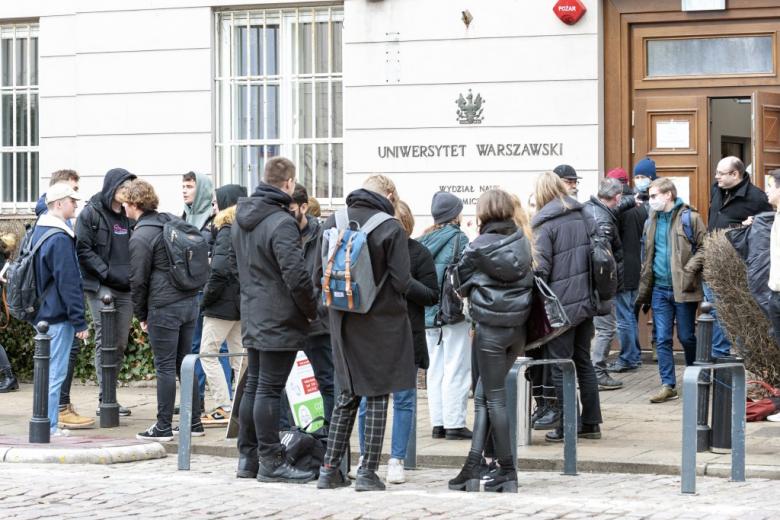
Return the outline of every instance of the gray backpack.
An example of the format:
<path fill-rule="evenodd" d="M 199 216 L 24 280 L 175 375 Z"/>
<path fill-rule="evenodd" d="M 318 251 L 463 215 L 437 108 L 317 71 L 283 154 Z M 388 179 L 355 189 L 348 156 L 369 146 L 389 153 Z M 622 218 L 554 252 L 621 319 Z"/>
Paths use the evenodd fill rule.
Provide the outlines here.
<path fill-rule="evenodd" d="M 349 220 L 348 209 L 335 212 L 336 227 L 326 230 L 323 234 L 321 254 L 323 270 L 322 287 L 323 304 L 327 307 L 341 311 L 363 314 L 369 312 L 388 275 L 386 272 L 379 283 L 375 283 L 367 239 L 370 233 L 384 222 L 394 218 L 386 213 L 379 212 L 370 217 L 363 226 Z"/>

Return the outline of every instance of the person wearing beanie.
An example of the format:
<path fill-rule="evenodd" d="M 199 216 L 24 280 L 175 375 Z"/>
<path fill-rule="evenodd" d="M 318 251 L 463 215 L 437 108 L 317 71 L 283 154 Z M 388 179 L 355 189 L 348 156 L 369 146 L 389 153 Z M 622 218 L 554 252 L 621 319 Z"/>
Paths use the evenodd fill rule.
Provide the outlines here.
<path fill-rule="evenodd" d="M 553 171 L 562 179 L 567 189 L 568 195 L 577 200 L 579 181 L 581 178 L 573 167 L 567 164 L 562 164 L 555 167 Z"/>
<path fill-rule="evenodd" d="M 425 308 L 426 341 L 430 360 L 427 375 L 428 401 L 433 438 L 445 438 L 451 440 L 470 439 L 472 435 L 466 424 L 468 394 L 471 387 L 471 355 L 469 327 L 465 320 L 455 323 L 442 323 L 439 304 Z M 433 256 L 438 284 L 443 288 L 446 268 L 458 262 L 469 241 L 460 228 L 463 205 L 459 198 L 449 192 L 438 192 L 433 195 L 430 211 L 435 222 L 418 241 L 427 248 Z"/>

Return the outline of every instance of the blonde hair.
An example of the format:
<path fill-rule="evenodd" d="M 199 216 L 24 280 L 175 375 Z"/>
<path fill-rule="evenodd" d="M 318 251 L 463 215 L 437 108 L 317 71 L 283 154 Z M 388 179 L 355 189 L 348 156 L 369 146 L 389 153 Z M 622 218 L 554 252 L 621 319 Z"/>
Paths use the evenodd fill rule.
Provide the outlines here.
<path fill-rule="evenodd" d="M 648 189 L 653 187 L 663 194 L 671 192 L 673 202 L 677 197 L 677 190 L 675 184 L 670 179 L 661 177 L 662 178 L 658 178 L 651 183 Z"/>
<path fill-rule="evenodd" d="M 388 177 L 383 175 L 372 175 L 365 180 L 362 186 L 365 189 L 386 196 L 395 208 L 399 200 L 399 197 L 394 182 Z"/>
<path fill-rule="evenodd" d="M 513 218 L 516 224 L 523 232 L 532 244 L 532 232 L 529 220 L 529 213 L 522 205 L 520 198 L 515 194 L 510 194 L 514 208 Z"/>
<path fill-rule="evenodd" d="M 536 200 L 537 211 L 539 211 L 550 202 L 558 198 L 565 208 L 569 208 L 566 199 L 568 195 L 566 187 L 561 179 L 556 173 L 548 171 L 540 175 L 536 182 L 534 195 Z"/>
<path fill-rule="evenodd" d="M 146 181 L 141 179 L 134 179 L 129 184 L 124 194 L 124 202 L 135 206 L 143 212 L 156 210 L 159 204 L 159 199 L 152 185 Z"/>
<path fill-rule="evenodd" d="M 399 200 L 395 210 L 395 216 L 400 222 L 402 226 L 406 232 L 409 237 L 413 232 L 415 224 L 415 220 L 409 207 L 404 201 Z"/>
<path fill-rule="evenodd" d="M 308 207 L 307 214 L 317 218 L 321 217 L 321 208 L 320 204 L 317 199 L 312 196 L 308 197 Z"/>

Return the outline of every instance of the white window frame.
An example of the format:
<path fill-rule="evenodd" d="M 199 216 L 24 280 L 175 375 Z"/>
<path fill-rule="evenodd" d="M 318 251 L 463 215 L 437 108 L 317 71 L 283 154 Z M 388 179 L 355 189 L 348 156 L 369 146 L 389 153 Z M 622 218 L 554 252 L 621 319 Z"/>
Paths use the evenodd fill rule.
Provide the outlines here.
<path fill-rule="evenodd" d="M 0 182 L 0 212 L 7 213 L 32 212 L 35 206 L 40 188 L 39 170 L 40 166 L 39 144 L 40 140 L 40 102 L 39 85 L 40 81 L 39 52 L 35 55 L 38 84 L 33 85 L 31 80 L 32 64 L 31 39 L 36 38 L 39 50 L 39 25 L 35 23 L 20 23 L 16 24 L 0 24 L 0 36 L 3 40 L 12 39 L 12 65 L 11 69 L 12 83 L 15 83 L 17 71 L 16 46 L 18 41 L 26 40 L 27 51 L 26 56 L 26 85 L 20 86 L 13 85 L 7 86 L 0 85 L 0 134 L 2 134 L 3 111 L 2 96 L 12 94 L 11 144 L 3 146 L 4 136 L 0 135 L 0 153 L 12 153 L 12 192 L 11 201 L 4 202 L 6 196 L 2 182 Z M 18 93 L 27 95 L 26 113 L 20 116 L 26 118 L 26 145 L 17 145 L 16 132 L 18 114 L 16 102 Z M 29 200 L 17 200 L 18 177 L 16 173 L 17 165 L 17 153 L 27 153 L 26 187 Z M 37 95 L 37 120 L 35 125 L 38 130 L 37 143 L 32 143 L 32 130 L 31 99 L 33 95 Z M 37 154 L 37 169 L 33 173 L 32 164 L 33 154 Z M 0 173 L 4 176 L 8 173 L 3 170 L 2 155 L 0 155 Z M 38 181 L 38 190 L 33 193 L 33 177 Z M 4 66 L 2 53 L 0 51 L 0 72 Z"/>
<path fill-rule="evenodd" d="M 307 184 L 311 196 L 315 196 L 325 205 L 339 205 L 344 203 L 343 144 L 343 51 L 342 56 L 342 71 L 333 72 L 333 22 L 343 22 L 343 7 L 339 5 L 326 6 L 227 11 L 216 13 L 214 22 L 215 48 L 214 72 L 215 112 L 215 172 L 219 184 L 238 183 L 251 188 L 257 184 L 258 171 L 237 172 L 239 163 L 234 149 L 245 145 L 248 154 L 251 146 L 264 146 L 264 164 L 268 157 L 268 146 L 279 146 L 279 154 L 296 162 L 299 182 L 303 182 L 305 166 L 299 162 L 299 146 L 311 145 L 311 175 Z M 246 76 L 233 76 L 231 68 L 234 58 L 234 31 L 236 27 L 261 25 L 263 29 L 262 43 L 265 47 L 265 27 L 270 24 L 279 25 L 279 35 L 277 43 L 278 75 L 266 75 L 268 63 L 267 55 L 263 56 L 263 75 L 251 76 L 250 56 L 247 51 Z M 246 139 L 238 139 L 234 132 L 235 119 L 238 114 L 234 85 L 247 84 L 247 96 L 251 100 L 249 85 L 261 85 L 263 89 L 263 139 L 250 139 L 250 117 L 247 117 Z M 312 71 L 308 74 L 298 74 L 298 47 L 300 23 L 327 22 L 328 72 L 314 73 L 316 59 L 314 30 L 312 32 Z M 303 121 L 298 120 L 298 84 L 311 84 L 311 137 L 301 138 Z M 327 136 L 316 138 L 316 83 L 327 82 Z M 279 126 L 277 138 L 268 139 L 268 84 L 279 84 L 278 115 Z M 327 169 L 327 194 L 317 193 L 317 145 L 328 146 Z M 339 137 L 333 136 L 333 91 L 335 82 L 342 84 L 342 131 Z M 334 146 L 341 146 L 341 195 L 334 194 Z M 248 99 L 247 110 L 252 108 Z M 251 33 L 246 30 L 247 41 Z M 251 164 L 247 156 L 246 165 Z"/>

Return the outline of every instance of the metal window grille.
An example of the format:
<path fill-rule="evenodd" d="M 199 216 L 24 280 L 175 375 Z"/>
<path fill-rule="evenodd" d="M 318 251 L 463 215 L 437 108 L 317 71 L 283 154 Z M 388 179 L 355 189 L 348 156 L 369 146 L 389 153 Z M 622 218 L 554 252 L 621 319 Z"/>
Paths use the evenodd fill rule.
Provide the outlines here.
<path fill-rule="evenodd" d="M 38 109 L 39 103 L 38 50 L 38 24 L 2 24 L 0 28 L 0 167 L 3 175 L 0 184 L 0 206 L 4 212 L 31 211 L 39 192 L 39 138 Z"/>
<path fill-rule="evenodd" d="M 343 10 L 341 6 L 223 11 L 215 17 L 215 63 L 216 169 L 220 183 L 239 183 L 253 190 L 268 158 L 278 155 L 289 157 L 296 163 L 298 182 L 304 184 L 311 195 L 328 204 L 343 203 L 342 44 Z"/>

